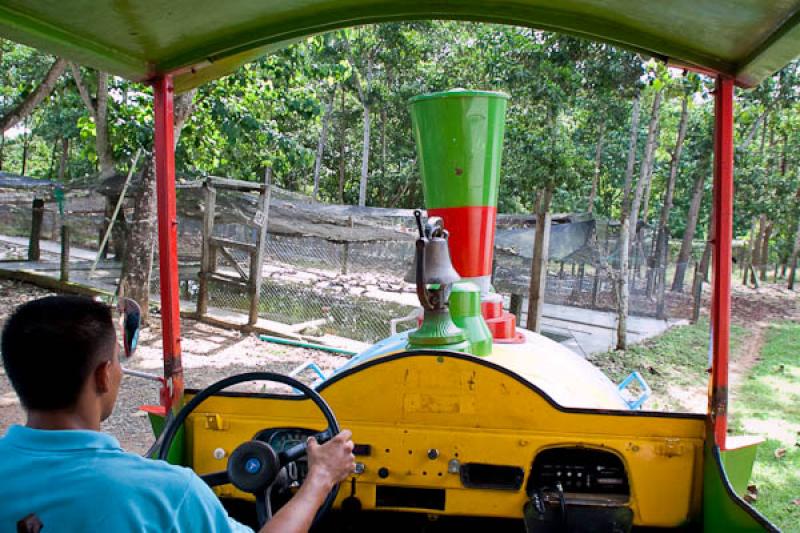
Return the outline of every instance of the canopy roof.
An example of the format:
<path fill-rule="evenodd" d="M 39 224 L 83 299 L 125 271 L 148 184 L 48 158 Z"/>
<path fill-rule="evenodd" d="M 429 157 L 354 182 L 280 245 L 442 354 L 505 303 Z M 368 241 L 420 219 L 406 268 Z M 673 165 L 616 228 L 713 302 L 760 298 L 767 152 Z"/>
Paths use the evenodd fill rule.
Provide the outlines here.
<path fill-rule="evenodd" d="M 607 42 L 685 65 L 733 76 L 739 85 L 752 87 L 800 54 L 800 0 L 560 0 L 298 0 L 19 0 L 1 0 L 0 5 L 0 35 L 62 57 L 130 79 L 143 81 L 161 74 L 176 74 L 176 90 L 184 90 L 233 71 L 241 64 L 305 36 L 347 26 L 396 20 L 425 19 L 459 19 L 513 24 L 561 32 Z"/>

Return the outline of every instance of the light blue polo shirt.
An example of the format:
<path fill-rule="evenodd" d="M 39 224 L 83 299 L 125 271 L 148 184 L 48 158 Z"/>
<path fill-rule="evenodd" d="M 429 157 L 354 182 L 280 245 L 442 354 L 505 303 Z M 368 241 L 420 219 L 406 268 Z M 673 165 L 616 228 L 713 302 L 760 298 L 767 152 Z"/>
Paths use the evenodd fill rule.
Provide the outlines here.
<path fill-rule="evenodd" d="M 205 483 L 189 469 L 124 452 L 115 438 L 103 433 L 85 430 L 39 430 L 15 425 L 9 428 L 5 437 L 0 440 L 0 533 L 15 533 L 17 521 L 34 512 L 44 524 L 43 531 L 66 532 L 237 532 L 253 533 L 251 529 L 229 518 L 217 497 Z"/>

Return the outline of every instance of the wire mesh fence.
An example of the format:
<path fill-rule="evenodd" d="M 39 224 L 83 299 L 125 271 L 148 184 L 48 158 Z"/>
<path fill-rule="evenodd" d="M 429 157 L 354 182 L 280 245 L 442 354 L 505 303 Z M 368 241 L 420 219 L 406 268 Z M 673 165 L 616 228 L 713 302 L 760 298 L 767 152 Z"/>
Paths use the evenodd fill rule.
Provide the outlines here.
<path fill-rule="evenodd" d="M 414 239 L 341 242 L 310 235 L 292 236 L 270 233 L 266 241 L 258 313 L 261 318 L 295 326 L 299 332 L 311 335 L 332 334 L 367 342 L 374 342 L 390 334 L 390 319 L 408 315 L 416 305 L 414 285 L 405 280 L 414 262 Z M 617 309 L 615 282 L 618 276 L 618 224 L 597 221 L 595 231 L 583 246 L 568 255 L 551 260 L 548 265 L 545 303 L 609 311 Z M 667 250 L 668 259 L 663 266 L 654 261 L 655 243 L 650 229 L 644 227 L 631 250 L 629 280 L 630 314 L 682 318 L 690 316 L 692 276 L 703 247 L 699 245 L 686 263 L 676 264 L 674 250 Z M 68 199 L 63 217 L 58 215 L 55 203 L 46 203 L 41 238 L 57 242 L 60 223 L 69 224 L 72 234 L 72 246 L 95 251 L 104 228 L 104 198 L 90 194 Z M 196 197 L 178 195 L 179 221 L 180 297 L 187 302 L 196 302 L 202 245 L 202 209 L 198 209 Z M 495 255 L 494 284 L 496 290 L 506 296 L 506 307 L 510 306 L 510 294 L 520 295 L 523 302 L 517 320 L 525 325 L 531 262 L 530 258 L 506 249 L 497 249 Z M 0 234 L 27 238 L 30 232 L 31 197 L 11 198 L 4 196 L 0 206 Z M 247 315 L 251 298 L 246 289 L 212 281 L 209 285 L 209 306 Z M 228 220 L 215 225 L 216 236 L 247 242 L 254 242 L 257 230 Z M 233 276 L 249 270 L 247 252 L 231 249 L 228 258 L 219 258 L 219 269 Z M 670 291 L 673 277 L 679 266 L 686 271 L 683 293 Z M 158 258 L 156 253 L 151 282 L 151 293 L 159 294 Z M 109 283 L 114 283 L 119 274 L 111 271 Z M 5 260 L 22 259 L 17 249 L 17 256 L 5 256 Z M 56 260 L 52 254 L 42 259 Z"/>

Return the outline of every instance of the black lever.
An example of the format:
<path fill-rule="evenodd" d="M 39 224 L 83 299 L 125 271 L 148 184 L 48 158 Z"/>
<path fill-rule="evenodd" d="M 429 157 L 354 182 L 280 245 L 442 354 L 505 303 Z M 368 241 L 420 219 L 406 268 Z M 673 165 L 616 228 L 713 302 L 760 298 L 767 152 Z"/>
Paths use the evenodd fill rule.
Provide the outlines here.
<path fill-rule="evenodd" d="M 279 453 L 279 461 L 282 466 L 294 461 L 306 455 L 307 453 L 307 442 L 302 442 L 295 445 L 290 448 Z M 313 436 L 319 444 L 323 444 L 334 437 L 330 429 L 328 429 Z"/>

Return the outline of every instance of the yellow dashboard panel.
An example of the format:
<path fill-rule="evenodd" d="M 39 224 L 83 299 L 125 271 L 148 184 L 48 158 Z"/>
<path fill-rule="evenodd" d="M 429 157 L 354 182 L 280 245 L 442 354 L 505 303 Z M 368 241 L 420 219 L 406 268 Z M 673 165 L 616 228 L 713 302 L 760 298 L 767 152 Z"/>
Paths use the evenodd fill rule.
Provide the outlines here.
<path fill-rule="evenodd" d="M 353 430 L 353 440 L 369 453 L 357 457 L 365 471 L 343 486 L 337 502 L 354 492 L 365 510 L 379 509 L 414 511 L 436 514 L 520 518 L 529 495 L 526 489 L 537 453 L 558 447 L 603 450 L 618 457 L 625 468 L 629 490 L 622 502 L 632 510 L 634 524 L 666 527 L 680 525 L 701 512 L 704 423 L 703 417 L 627 411 L 598 411 L 561 408 L 523 378 L 503 368 L 468 355 L 433 353 L 402 354 L 381 358 L 333 377 L 318 390 L 334 411 L 342 427 Z M 248 395 L 232 393 L 212 397 L 199 406 L 186 427 L 192 467 L 201 474 L 225 469 L 227 458 L 235 447 L 265 428 L 297 427 L 320 431 L 325 427 L 324 419 L 310 400 L 289 396 Z M 474 483 L 464 477 L 465 465 L 471 465 L 476 473 L 485 471 L 518 472 L 518 482 L 487 488 L 482 481 Z M 417 489 L 424 503 L 402 503 L 405 489 Z M 215 489 L 220 496 L 248 497 L 229 485 Z"/>

